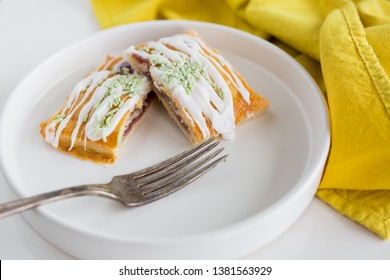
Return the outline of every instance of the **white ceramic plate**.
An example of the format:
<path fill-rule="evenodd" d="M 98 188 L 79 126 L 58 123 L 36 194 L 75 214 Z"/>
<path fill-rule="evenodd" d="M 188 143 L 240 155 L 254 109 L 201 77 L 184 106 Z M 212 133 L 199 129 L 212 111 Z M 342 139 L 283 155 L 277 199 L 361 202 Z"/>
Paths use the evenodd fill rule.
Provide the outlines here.
<path fill-rule="evenodd" d="M 97 259 L 125 258 L 144 259 L 239 258 L 267 243 L 282 233 L 298 218 L 312 199 L 319 182 L 329 148 L 329 127 L 326 107 L 320 92 L 308 74 L 290 57 L 269 43 L 247 33 L 214 24 L 182 21 L 156 21 L 123 26 L 100 32 L 73 46 L 64 50 L 45 62 L 24 79 L 11 95 L 4 109 L 0 125 L 0 151 L 2 172 L 18 198 L 75 185 L 108 182 L 112 176 L 130 172 L 157 162 L 189 147 L 189 143 L 159 104 L 153 107 L 140 128 L 131 135 L 120 157 L 113 166 L 105 166 L 83 161 L 55 150 L 43 141 L 39 133 L 39 124 L 61 106 L 73 86 L 82 76 L 100 63 L 106 55 L 119 53 L 131 45 L 192 29 L 197 30 L 210 45 L 220 50 L 243 75 L 255 90 L 263 94 L 270 102 L 270 109 L 263 115 L 238 127 L 235 140 L 222 142 L 230 156 L 228 161 L 189 186 L 164 199 L 142 207 L 127 209 L 113 201 L 96 197 L 81 197 L 58 202 L 25 212 L 25 217 L 34 228 L 50 242 L 78 258 Z"/>

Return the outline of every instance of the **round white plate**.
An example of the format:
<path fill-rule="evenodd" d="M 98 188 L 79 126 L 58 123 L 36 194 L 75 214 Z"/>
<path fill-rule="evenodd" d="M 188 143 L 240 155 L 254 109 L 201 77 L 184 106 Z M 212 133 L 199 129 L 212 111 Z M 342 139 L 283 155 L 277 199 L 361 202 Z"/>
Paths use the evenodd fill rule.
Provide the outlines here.
<path fill-rule="evenodd" d="M 108 182 L 112 176 L 130 172 L 157 162 L 188 148 L 189 144 L 159 103 L 153 107 L 142 125 L 131 135 L 117 162 L 110 166 L 100 165 L 78 159 L 55 150 L 44 141 L 39 133 L 39 124 L 55 112 L 63 103 L 75 83 L 91 70 L 102 62 L 106 54 L 119 54 L 131 45 L 192 29 L 197 31 L 210 45 L 218 49 L 248 81 L 251 86 L 271 102 L 266 113 L 236 128 L 235 140 L 221 142 L 230 156 L 228 161 L 185 188 L 157 202 L 136 208 L 128 209 L 113 201 L 97 197 L 80 197 L 54 203 L 23 213 L 29 223 L 50 242 L 77 258 L 98 259 L 168 259 L 212 258 L 225 259 L 240 258 L 277 237 L 297 219 L 312 199 L 319 182 L 328 152 L 330 139 L 326 106 L 319 90 L 309 75 L 290 57 L 266 41 L 237 30 L 213 24 L 184 21 L 154 21 L 123 26 L 103 31 L 55 55 L 27 76 L 12 93 L 4 109 L 0 125 L 0 146 L 1 168 L 16 197 L 24 197 L 64 187 L 83 184 Z"/>

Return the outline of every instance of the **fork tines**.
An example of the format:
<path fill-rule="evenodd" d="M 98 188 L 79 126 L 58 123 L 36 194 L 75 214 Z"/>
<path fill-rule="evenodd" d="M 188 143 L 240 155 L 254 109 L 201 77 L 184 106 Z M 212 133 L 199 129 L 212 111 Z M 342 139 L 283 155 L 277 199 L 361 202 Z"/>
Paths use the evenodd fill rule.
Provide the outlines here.
<path fill-rule="evenodd" d="M 211 161 L 215 157 L 222 152 L 224 148 L 215 149 L 219 145 L 219 141 L 214 141 L 214 137 L 210 139 L 169 159 L 157 164 L 139 171 L 133 174 L 133 179 L 137 184 L 141 191 L 141 194 L 147 199 L 152 201 L 167 195 L 179 189 L 192 182 L 213 168 L 226 159 L 228 154 Z"/>

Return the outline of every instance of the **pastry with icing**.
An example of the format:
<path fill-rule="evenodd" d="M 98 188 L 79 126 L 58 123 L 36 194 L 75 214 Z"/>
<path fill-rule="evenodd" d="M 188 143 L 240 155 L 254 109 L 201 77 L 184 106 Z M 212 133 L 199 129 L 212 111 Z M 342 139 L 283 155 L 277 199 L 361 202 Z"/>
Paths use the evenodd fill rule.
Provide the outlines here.
<path fill-rule="evenodd" d="M 47 120 L 41 123 L 40 131 L 46 142 L 55 148 L 72 154 L 80 158 L 94 161 L 100 163 L 113 163 L 117 157 L 118 149 L 123 143 L 127 136 L 138 124 L 153 100 L 152 86 L 150 81 L 147 77 L 134 73 L 126 60 L 120 56 L 114 57 L 108 56 L 105 62 L 94 71 L 90 73 L 74 86 L 63 107 L 55 114 Z"/>
<path fill-rule="evenodd" d="M 198 144 L 213 136 L 221 136 L 225 139 L 233 139 L 236 125 L 237 125 L 265 111 L 269 105 L 268 101 L 252 89 L 244 79 L 218 51 L 208 46 L 196 32 L 191 31 L 186 33 L 163 38 L 136 46 L 131 46 L 126 52 L 128 61 L 133 69 L 151 77 L 153 84 L 154 90 L 171 116 L 176 122 L 192 144 Z"/>

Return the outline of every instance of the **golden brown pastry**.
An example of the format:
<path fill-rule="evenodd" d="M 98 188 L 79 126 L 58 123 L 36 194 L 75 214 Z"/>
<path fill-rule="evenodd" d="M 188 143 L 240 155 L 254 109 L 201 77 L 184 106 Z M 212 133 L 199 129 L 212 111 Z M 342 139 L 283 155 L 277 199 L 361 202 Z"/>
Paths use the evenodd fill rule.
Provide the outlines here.
<path fill-rule="evenodd" d="M 154 85 L 155 91 L 169 113 L 179 126 L 192 144 L 197 144 L 211 137 L 220 135 L 224 138 L 232 139 L 236 125 L 263 112 L 269 105 L 268 101 L 254 91 L 243 78 L 218 51 L 209 47 L 196 32 L 188 32 L 183 34 L 162 38 L 157 41 L 151 41 L 141 45 L 131 47 L 126 51 L 128 62 L 138 72 L 150 75 Z"/>
<path fill-rule="evenodd" d="M 152 89 L 151 83 L 147 77 L 132 73 L 130 66 L 123 57 L 114 57 L 108 56 L 105 62 L 79 82 L 73 89 L 62 109 L 47 120 L 41 123 L 41 133 L 45 140 L 55 148 L 70 153 L 79 157 L 101 163 L 113 163 L 117 156 L 118 149 L 124 141 L 125 137 L 137 125 L 152 101 L 154 94 L 149 94 Z"/>

